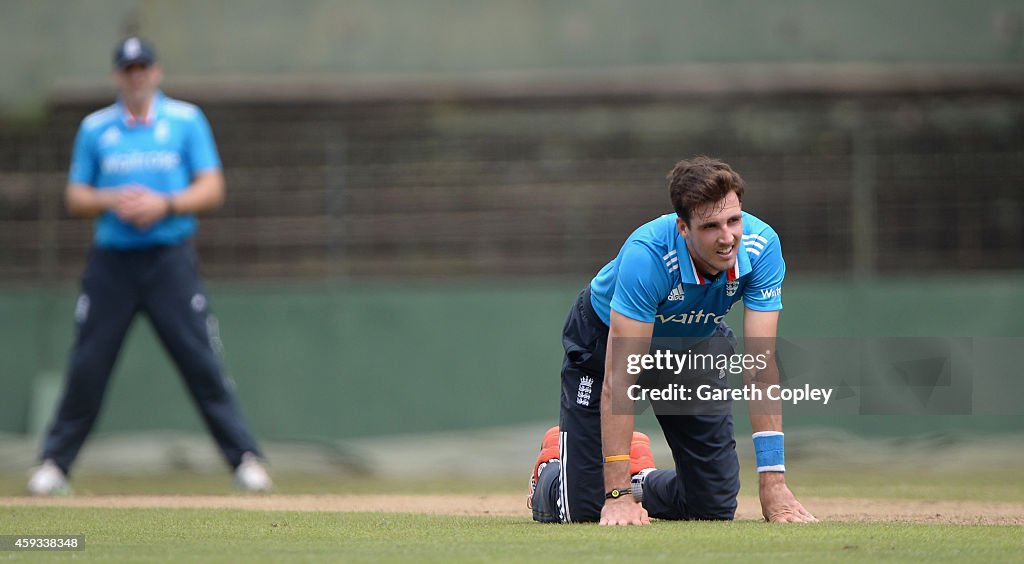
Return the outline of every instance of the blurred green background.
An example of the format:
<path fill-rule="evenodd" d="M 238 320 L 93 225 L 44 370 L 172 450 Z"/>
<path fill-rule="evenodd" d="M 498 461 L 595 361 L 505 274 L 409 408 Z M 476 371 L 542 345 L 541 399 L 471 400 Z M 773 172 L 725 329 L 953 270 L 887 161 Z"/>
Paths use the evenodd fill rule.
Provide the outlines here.
<path fill-rule="evenodd" d="M 225 345 L 226 361 L 256 432 L 266 439 L 344 438 L 493 427 L 557 420 L 561 324 L 574 297 L 638 224 L 670 210 L 663 179 L 677 159 L 704 153 L 728 160 L 748 181 L 746 208 L 780 232 L 788 268 L 782 335 L 1024 337 L 1024 97 L 1024 4 L 1004 1 L 638 1 L 484 1 L 100 1 L 85 3 L 11 0 L 0 10 L 0 302 L 0 432 L 31 436 L 50 418 L 72 336 L 76 284 L 90 243 L 91 223 L 67 217 L 61 203 L 72 138 L 80 118 L 114 98 L 109 72 L 112 46 L 124 33 L 139 33 L 154 40 L 167 74 L 166 93 L 201 104 L 213 125 L 229 181 L 227 206 L 203 219 L 197 244 Z M 145 320 L 138 319 L 117 369 L 98 431 L 201 431 L 201 423 Z M 1024 429 L 1024 414 L 954 416 L 791 418 L 786 426 L 830 426 L 859 433 L 896 435 L 949 431 L 1010 431 Z M 984 374 L 988 386 L 1014 386 L 1018 371 Z"/>

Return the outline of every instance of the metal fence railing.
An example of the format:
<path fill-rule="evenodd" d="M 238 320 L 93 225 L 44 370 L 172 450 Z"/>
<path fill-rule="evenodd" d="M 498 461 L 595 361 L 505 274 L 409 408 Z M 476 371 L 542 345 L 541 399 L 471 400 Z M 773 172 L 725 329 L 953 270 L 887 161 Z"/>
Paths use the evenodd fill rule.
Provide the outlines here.
<path fill-rule="evenodd" d="M 518 103 L 482 100 L 319 103 L 200 101 L 213 125 L 225 166 L 229 197 L 225 208 L 202 219 L 198 244 L 207 276 L 214 279 L 304 281 L 375 278 L 585 277 L 609 259 L 634 226 L 670 210 L 663 177 L 677 159 L 703 153 L 727 159 L 748 181 L 746 209 L 768 221 L 780 232 L 789 269 L 805 273 L 855 274 L 1024 268 L 1024 109 L 1015 94 L 956 94 L 886 96 L 820 96 L 717 99 L 710 98 L 552 97 Z M 7 283 L 61 283 L 77 278 L 91 239 L 91 223 L 67 217 L 61 201 L 71 142 L 79 119 L 104 101 L 58 105 L 43 124 L 27 128 L 0 127 L 0 279 Z"/>

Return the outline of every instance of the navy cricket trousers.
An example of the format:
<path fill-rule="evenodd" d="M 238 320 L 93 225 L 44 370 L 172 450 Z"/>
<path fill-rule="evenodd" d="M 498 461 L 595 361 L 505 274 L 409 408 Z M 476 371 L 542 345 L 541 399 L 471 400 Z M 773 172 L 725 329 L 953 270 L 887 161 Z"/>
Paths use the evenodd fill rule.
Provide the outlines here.
<path fill-rule="evenodd" d="M 256 441 L 249 431 L 236 401 L 232 383 L 224 370 L 219 353 L 220 344 L 216 320 L 212 315 L 198 272 L 196 252 L 186 243 L 138 250 L 92 248 L 82 280 L 82 292 L 75 308 L 76 336 L 70 356 L 63 395 L 53 423 L 44 441 L 41 458 L 53 460 L 65 473 L 69 471 L 98 416 L 112 370 L 129 327 L 139 311 L 147 315 L 164 347 L 175 363 L 219 448 L 232 467 L 238 467 L 244 452 L 260 453 Z"/>
<path fill-rule="evenodd" d="M 600 418 L 601 389 L 603 385 L 608 329 L 592 308 L 589 285 L 581 293 L 569 312 L 562 335 L 565 352 L 561 375 L 560 428 L 560 461 L 544 467 L 532 502 L 534 519 L 543 522 L 598 522 L 605 499 Z M 651 517 L 678 520 L 729 520 L 734 518 L 740 484 L 732 417 L 727 406 L 717 409 L 714 414 L 676 414 L 655 412 L 673 456 L 675 469 L 654 471 L 646 476 L 644 491 L 644 505 Z M 729 354 L 736 340 L 730 329 L 723 323 L 718 328 L 712 341 L 717 347 L 728 346 L 730 350 L 706 351 Z"/>

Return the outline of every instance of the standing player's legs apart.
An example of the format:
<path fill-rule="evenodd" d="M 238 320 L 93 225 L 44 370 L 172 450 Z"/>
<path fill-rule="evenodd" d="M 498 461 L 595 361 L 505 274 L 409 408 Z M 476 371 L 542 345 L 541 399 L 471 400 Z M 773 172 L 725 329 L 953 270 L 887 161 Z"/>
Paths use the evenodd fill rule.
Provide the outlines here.
<path fill-rule="evenodd" d="M 64 473 L 68 472 L 93 426 L 98 415 L 113 367 L 128 329 L 139 306 L 138 278 L 135 274 L 134 267 L 138 257 L 136 252 L 99 249 L 92 249 L 82 281 L 82 292 L 76 305 L 75 313 L 77 333 L 70 357 L 63 394 L 54 420 L 44 441 L 41 459 L 51 459 Z"/>
<path fill-rule="evenodd" d="M 227 376 L 218 354 L 219 340 L 215 318 L 209 314 L 207 299 L 198 274 L 196 254 L 190 245 L 183 244 L 154 251 L 145 286 L 144 307 L 160 339 L 177 366 L 199 408 L 210 431 L 229 463 L 236 468 L 242 463 L 244 453 L 261 454 L 255 439 L 251 434 L 235 398 L 234 384 Z"/>

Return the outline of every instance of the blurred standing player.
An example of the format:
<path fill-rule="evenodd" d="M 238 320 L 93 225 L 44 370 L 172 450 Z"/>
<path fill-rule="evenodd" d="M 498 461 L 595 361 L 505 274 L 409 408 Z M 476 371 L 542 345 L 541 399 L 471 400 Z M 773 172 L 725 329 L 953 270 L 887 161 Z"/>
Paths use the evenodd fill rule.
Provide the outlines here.
<path fill-rule="evenodd" d="M 152 45 L 136 36 L 121 41 L 115 49 L 113 75 L 121 94 L 116 103 L 87 116 L 80 126 L 74 147 L 65 203 L 72 214 L 97 218 L 94 245 L 88 259 L 75 312 L 77 330 L 60 405 L 42 446 L 42 465 L 34 471 L 27 488 L 32 495 L 69 493 L 66 477 L 98 415 L 111 372 L 125 336 L 136 314 L 144 311 L 179 370 L 221 452 L 234 469 L 236 486 L 247 491 L 267 491 L 272 486 L 258 447 L 236 403 L 233 385 L 219 359 L 217 329 L 198 272 L 196 255 L 189 241 L 197 229 L 196 213 L 217 208 L 224 199 L 224 183 L 219 157 L 209 125 L 199 107 L 167 97 L 157 89 L 163 75 Z"/>
<path fill-rule="evenodd" d="M 531 479 L 531 503 L 535 520 L 543 522 L 599 522 L 603 525 L 647 524 L 650 517 L 681 520 L 733 520 L 740 480 L 730 405 L 726 403 L 723 410 L 692 413 L 655 412 L 673 454 L 675 470 L 655 470 L 648 437 L 634 431 L 634 413 L 626 390 L 638 380 L 627 369 L 629 355 L 649 355 L 653 339 L 687 339 L 701 353 L 732 356 L 736 339 L 722 319 L 736 301 L 743 300 L 745 351 L 764 351 L 769 360 L 745 378 L 763 389 L 779 380 L 774 348 L 785 267 L 777 234 L 768 224 L 741 210 L 744 182 L 726 163 L 705 157 L 677 163 L 669 175 L 670 197 L 675 211 L 642 225 L 631 234 L 616 257 L 599 272 L 573 305 L 563 331 L 565 354 L 562 371 L 560 426 L 547 432 Z M 781 410 L 777 400 L 748 401 L 758 468 L 760 501 L 764 518 L 771 522 L 815 522 L 786 485 Z M 689 368 L 693 376 L 709 379 L 715 386 L 729 386 L 717 366 L 712 371 Z"/>

